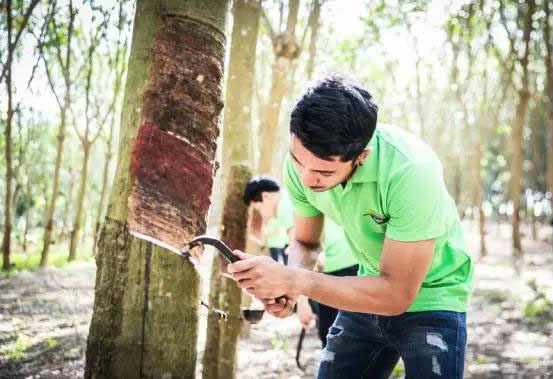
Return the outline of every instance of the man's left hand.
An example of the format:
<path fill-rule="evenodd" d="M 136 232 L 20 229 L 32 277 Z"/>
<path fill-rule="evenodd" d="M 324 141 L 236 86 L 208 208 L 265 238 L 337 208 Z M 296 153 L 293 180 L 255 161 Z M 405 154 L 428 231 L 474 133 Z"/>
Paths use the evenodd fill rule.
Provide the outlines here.
<path fill-rule="evenodd" d="M 239 261 L 228 265 L 227 269 L 237 282 L 238 286 L 259 299 L 274 299 L 289 294 L 295 293 L 294 289 L 295 281 L 295 271 L 281 264 L 266 256 L 257 256 L 251 255 L 238 251 L 233 252 L 242 259 Z"/>

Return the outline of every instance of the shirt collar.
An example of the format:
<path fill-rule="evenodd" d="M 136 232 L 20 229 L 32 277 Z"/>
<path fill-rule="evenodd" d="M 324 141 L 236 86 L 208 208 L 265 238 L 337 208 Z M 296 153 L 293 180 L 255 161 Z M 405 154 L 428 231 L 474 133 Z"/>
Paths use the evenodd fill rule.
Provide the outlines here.
<path fill-rule="evenodd" d="M 367 146 L 371 148 L 371 152 L 365 159 L 362 165 L 357 167 L 351 179 L 352 183 L 356 183 L 373 182 L 377 181 L 378 169 L 378 161 L 379 157 L 378 150 L 378 136 L 376 132 L 375 132 L 372 137 Z"/>

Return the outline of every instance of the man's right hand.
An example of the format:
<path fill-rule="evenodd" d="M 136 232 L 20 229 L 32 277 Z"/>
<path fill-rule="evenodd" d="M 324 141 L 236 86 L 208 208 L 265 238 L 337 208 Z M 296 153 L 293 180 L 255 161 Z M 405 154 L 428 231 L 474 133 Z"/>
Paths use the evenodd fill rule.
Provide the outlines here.
<path fill-rule="evenodd" d="M 260 299 L 263 303 L 266 311 L 275 317 L 280 318 L 285 318 L 291 315 L 293 312 L 294 307 L 297 301 L 298 295 L 286 295 L 278 299 L 280 300 L 275 302 L 275 299 Z"/>

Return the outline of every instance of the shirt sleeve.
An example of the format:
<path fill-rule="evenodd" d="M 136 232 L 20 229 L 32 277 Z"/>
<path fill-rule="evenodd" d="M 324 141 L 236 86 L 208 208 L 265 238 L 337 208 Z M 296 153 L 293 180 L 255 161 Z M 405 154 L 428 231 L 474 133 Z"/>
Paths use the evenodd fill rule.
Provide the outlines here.
<path fill-rule="evenodd" d="M 286 188 L 295 211 L 299 216 L 306 217 L 311 217 L 319 215 L 321 212 L 309 202 L 305 194 L 305 189 L 301 183 L 301 180 L 297 172 L 294 167 L 289 155 L 287 155 L 284 166 L 283 179 Z"/>
<path fill-rule="evenodd" d="M 294 226 L 294 209 L 292 205 L 287 191 L 282 191 L 281 198 L 279 204 L 278 213 L 278 217 L 280 225 L 287 234 L 288 230 Z"/>
<path fill-rule="evenodd" d="M 386 234 L 387 238 L 399 241 L 416 241 L 432 239 L 442 235 L 446 232 L 446 209 L 447 193 L 443 179 L 441 164 L 434 162 L 411 165 L 399 173 L 396 179 L 391 180 L 388 191 L 388 201 L 389 219 Z"/>

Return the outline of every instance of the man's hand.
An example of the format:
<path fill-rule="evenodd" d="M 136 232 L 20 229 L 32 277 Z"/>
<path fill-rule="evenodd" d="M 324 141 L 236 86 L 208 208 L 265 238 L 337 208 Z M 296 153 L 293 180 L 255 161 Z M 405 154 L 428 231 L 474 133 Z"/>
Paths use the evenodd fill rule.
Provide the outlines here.
<path fill-rule="evenodd" d="M 309 326 L 311 322 L 316 318 L 309 304 L 309 300 L 306 296 L 300 295 L 297 302 L 297 314 L 300 322 L 303 328 L 305 328 Z"/>
<path fill-rule="evenodd" d="M 286 295 L 295 293 L 296 274 L 295 269 L 288 268 L 266 256 L 255 256 L 243 253 L 238 250 L 233 252 L 240 257 L 240 261 L 228 265 L 227 270 L 237 282 L 238 286 L 259 299 L 274 299 Z"/>
<path fill-rule="evenodd" d="M 269 313 L 275 317 L 280 318 L 285 318 L 291 315 L 295 306 L 298 295 L 286 295 L 278 299 L 280 300 L 275 303 L 275 299 L 261 299 L 265 306 L 265 310 Z"/>

